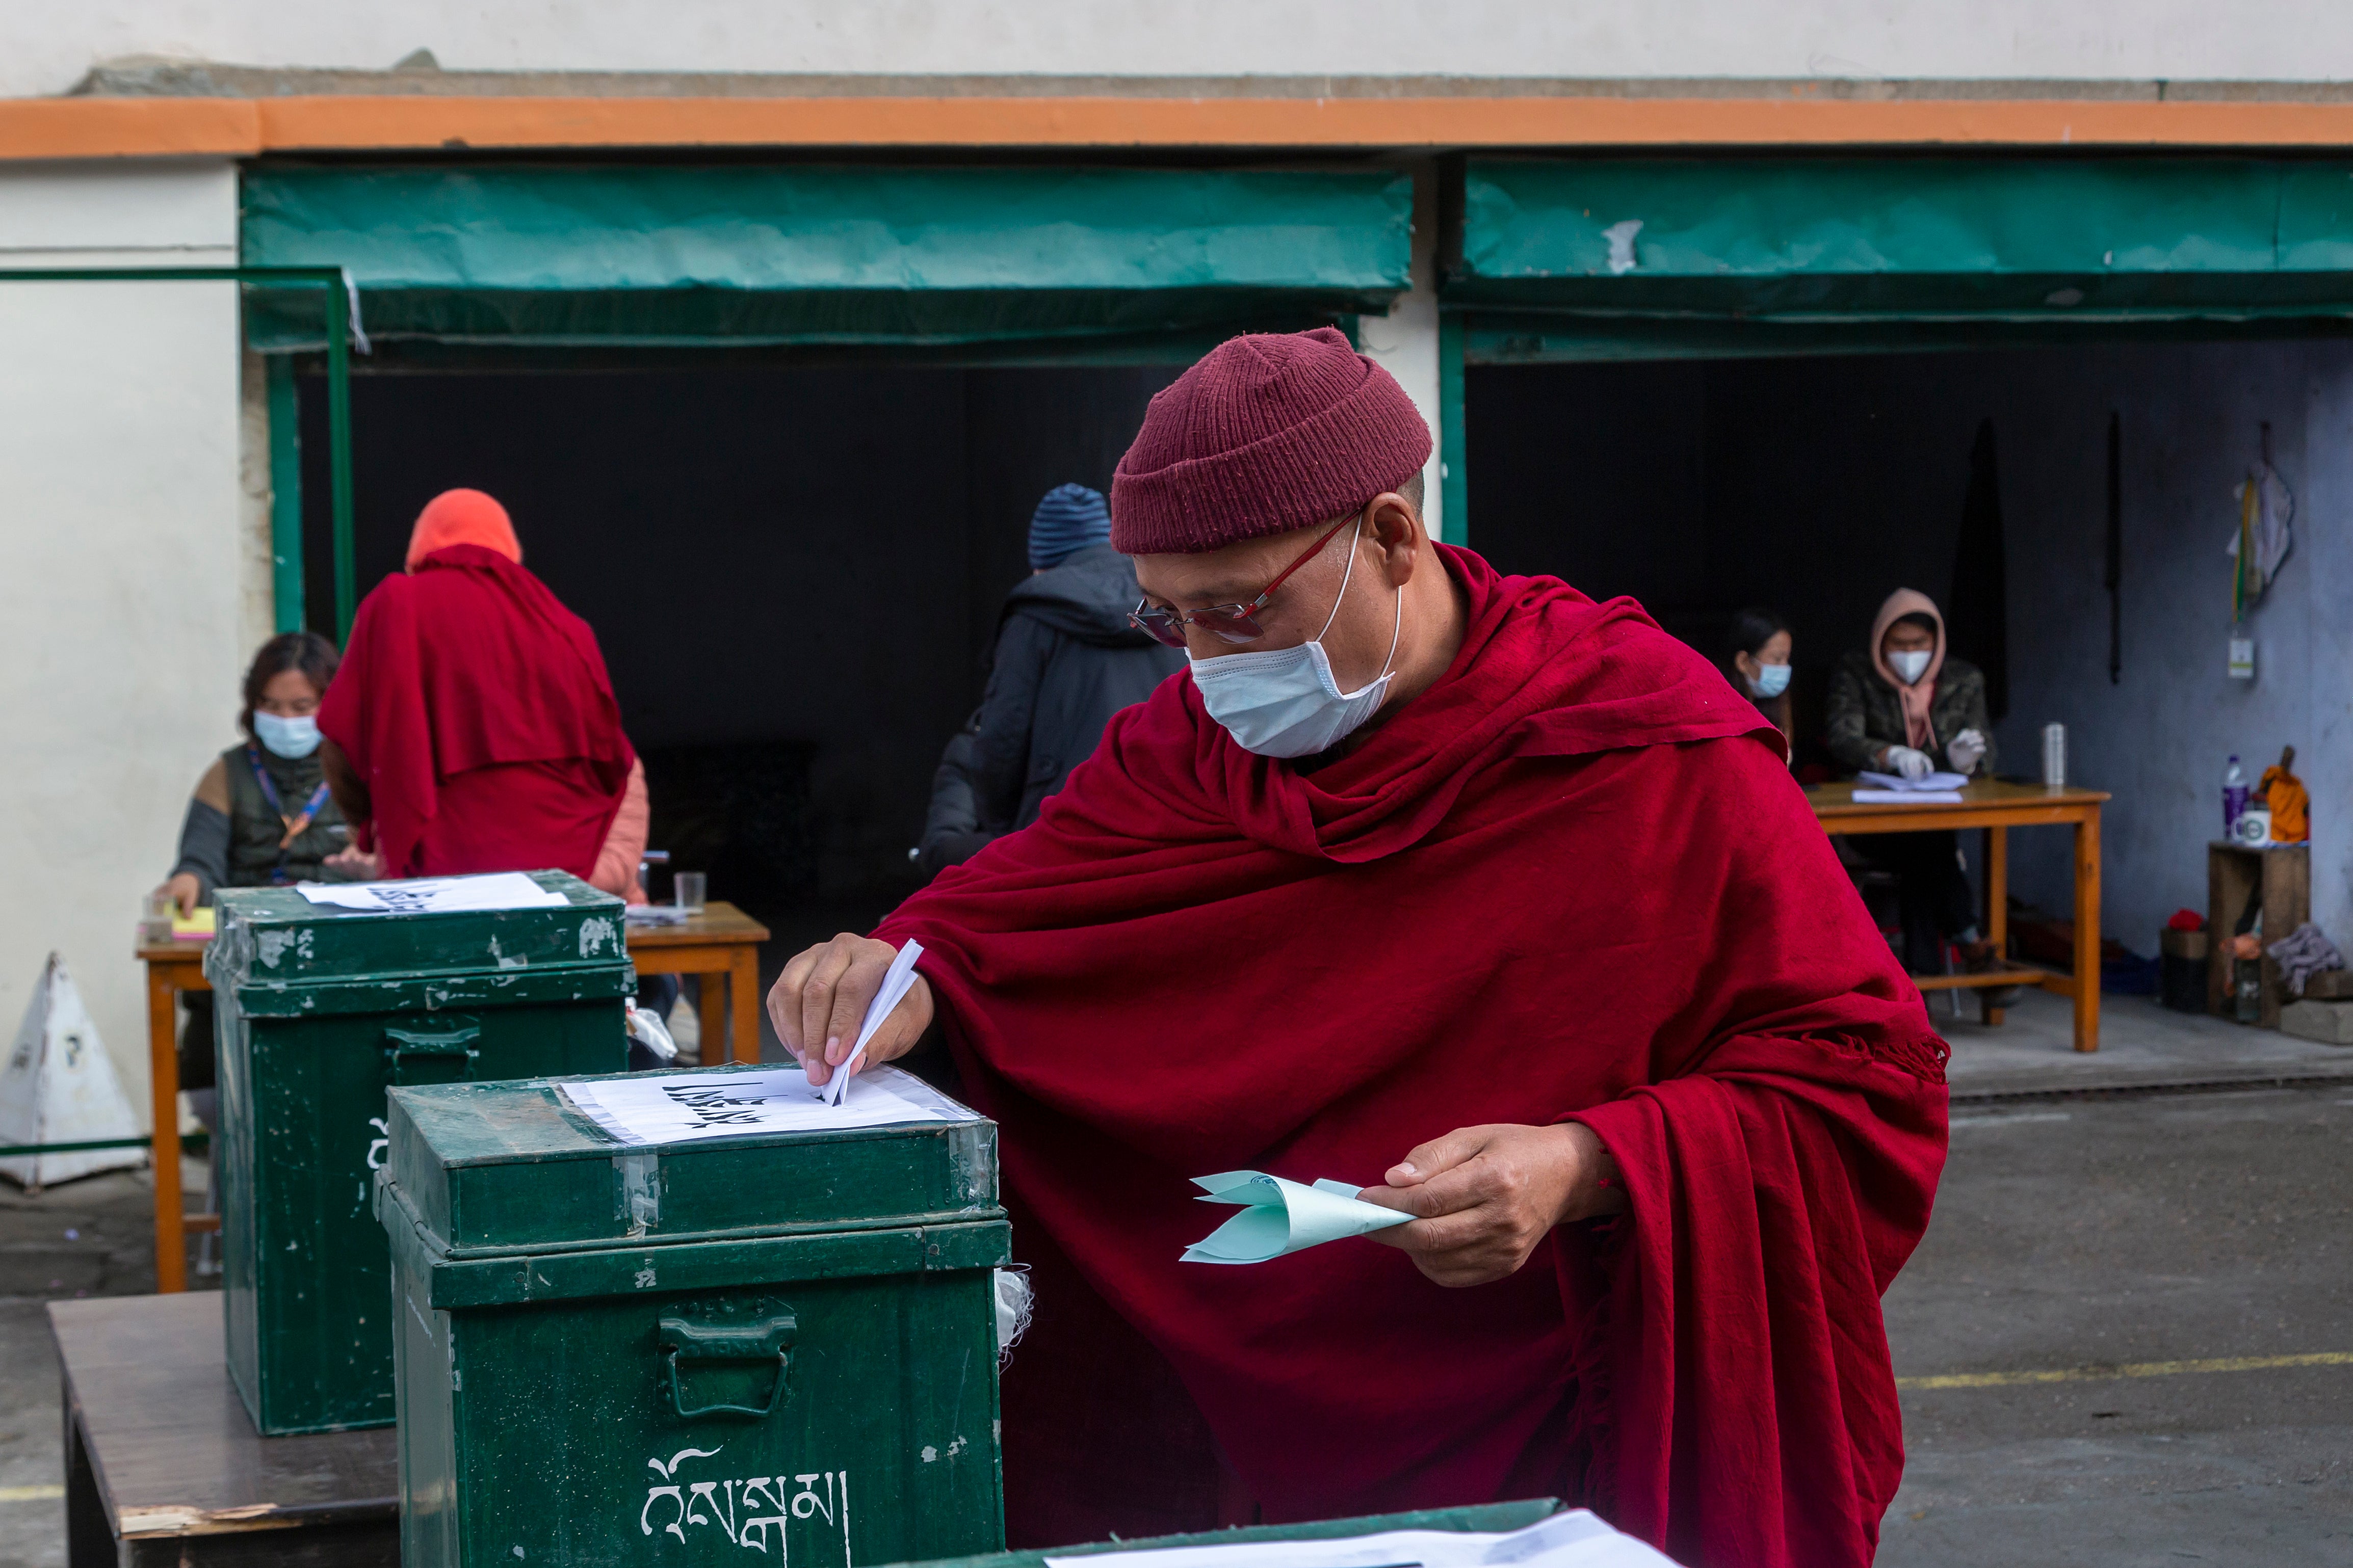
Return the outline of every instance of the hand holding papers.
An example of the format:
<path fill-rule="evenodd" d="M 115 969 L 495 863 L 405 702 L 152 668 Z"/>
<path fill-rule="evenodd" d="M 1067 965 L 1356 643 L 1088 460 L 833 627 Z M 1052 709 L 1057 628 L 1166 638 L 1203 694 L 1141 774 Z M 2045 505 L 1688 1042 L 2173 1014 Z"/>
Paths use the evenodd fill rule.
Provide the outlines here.
<path fill-rule="evenodd" d="M 1357 1236 L 1410 1221 L 1415 1215 L 1359 1200 L 1356 1186 L 1327 1179 L 1307 1185 L 1250 1171 L 1238 1171 L 1194 1179 L 1207 1194 L 1198 1201 L 1247 1205 L 1203 1240 L 1186 1249 L 1180 1260 L 1232 1265 L 1261 1262 L 1330 1241 Z"/>
<path fill-rule="evenodd" d="M 919 942 L 910 938 L 886 972 L 880 988 L 867 1008 L 853 1049 L 836 1069 L 823 1090 L 828 1104 L 840 1106 L 850 1078 L 877 1029 L 912 989 L 915 979 L 914 967 L 923 950 Z"/>

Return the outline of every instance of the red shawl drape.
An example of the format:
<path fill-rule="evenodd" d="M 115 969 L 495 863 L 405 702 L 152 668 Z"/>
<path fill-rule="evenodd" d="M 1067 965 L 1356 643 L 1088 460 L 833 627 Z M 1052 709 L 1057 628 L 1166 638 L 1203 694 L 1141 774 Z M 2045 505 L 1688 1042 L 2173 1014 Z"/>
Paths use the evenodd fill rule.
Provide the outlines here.
<path fill-rule="evenodd" d="M 1878 1299 L 1922 1232 L 1945 1151 L 1944 1045 L 1854 894 L 1753 705 L 1625 599 L 1598 605 L 1554 579 L 1501 577 L 1474 554 L 1442 550 L 1470 604 L 1467 639 L 1448 674 L 1343 759 L 1307 774 L 1233 746 L 1181 674 L 1120 717 L 1041 818 L 908 900 L 877 934 L 918 938 L 967 1094 L 998 1121 L 1018 1253 L 1037 1264 L 1039 1315 L 1005 1378 L 1008 1523 L 1028 1544 L 1203 1524 L 1219 1494 L 1214 1451 L 1273 1521 L 1559 1494 L 1584 1500 L 1689 1564 L 1820 1568 L 1867 1562 L 1902 1466 L 1899 1416 Z M 1461 1126 L 1575 1119 L 1595 1127 L 1625 1165 L 1633 1206 L 1616 1222 L 1561 1228 L 1514 1278 L 1467 1290 L 1436 1287 L 1398 1251 L 1357 1239 L 1250 1268 L 1179 1264 L 1178 1252 L 1230 1212 L 1194 1203 L 1187 1177 L 1240 1167 L 1371 1184 L 1413 1144 Z"/>
<path fill-rule="evenodd" d="M 362 603 L 339 669 L 319 710 L 320 730 L 343 752 L 371 793 L 373 837 L 389 878 L 556 868 L 587 878 L 622 798 L 633 757 L 595 633 L 530 572 L 493 550 L 464 543 L 434 551 L 409 574 L 388 577 Z"/>

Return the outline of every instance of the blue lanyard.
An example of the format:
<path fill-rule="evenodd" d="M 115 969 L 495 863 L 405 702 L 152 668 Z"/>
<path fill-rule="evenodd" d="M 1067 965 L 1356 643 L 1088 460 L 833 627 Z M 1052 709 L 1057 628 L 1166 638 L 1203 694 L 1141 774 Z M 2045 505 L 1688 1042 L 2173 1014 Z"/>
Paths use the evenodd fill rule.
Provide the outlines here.
<path fill-rule="evenodd" d="M 330 796 L 329 785 L 323 781 L 311 792 L 299 815 L 290 816 L 286 814 L 281 797 L 254 747 L 248 744 L 246 753 L 255 778 L 273 813 L 279 816 L 284 830 L 279 845 L 279 861 L 272 873 L 273 883 L 286 880 L 285 868 L 293 841 L 309 827 Z"/>

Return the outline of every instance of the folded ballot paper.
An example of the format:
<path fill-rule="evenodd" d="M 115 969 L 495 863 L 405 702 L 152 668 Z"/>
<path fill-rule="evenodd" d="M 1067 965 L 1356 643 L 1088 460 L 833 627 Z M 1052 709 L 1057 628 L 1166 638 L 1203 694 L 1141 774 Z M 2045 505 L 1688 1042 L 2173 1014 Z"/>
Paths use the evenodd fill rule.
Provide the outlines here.
<path fill-rule="evenodd" d="M 1587 1510 L 1556 1513 L 1534 1525 L 1507 1533 L 1414 1530 L 1316 1540 L 1238 1541 L 1209 1545 L 1138 1550 L 1047 1553 L 1043 1560 L 1049 1568 L 1676 1568 L 1672 1561 L 1646 1544 L 1619 1531 Z"/>
<path fill-rule="evenodd" d="M 852 1049 L 834 1072 L 827 1086 L 819 1091 L 828 1105 L 842 1105 L 851 1079 L 874 1033 L 912 989 L 915 980 L 915 965 L 924 951 L 919 942 L 911 939 L 899 950 L 864 1014 Z"/>
<path fill-rule="evenodd" d="M 1238 1171 L 1194 1179 L 1207 1194 L 1198 1201 L 1244 1205 L 1241 1212 L 1184 1252 L 1180 1260 L 1226 1264 L 1255 1264 L 1337 1239 L 1358 1236 L 1411 1220 L 1414 1215 L 1359 1200 L 1357 1186 L 1326 1179 L 1307 1185 L 1252 1171 Z"/>

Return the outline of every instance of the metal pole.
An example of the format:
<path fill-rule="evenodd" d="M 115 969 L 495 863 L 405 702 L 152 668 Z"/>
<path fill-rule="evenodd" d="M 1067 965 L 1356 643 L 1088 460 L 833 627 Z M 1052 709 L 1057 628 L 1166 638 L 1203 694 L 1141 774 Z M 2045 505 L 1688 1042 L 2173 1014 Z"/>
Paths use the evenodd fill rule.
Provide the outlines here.
<path fill-rule="evenodd" d="M 307 624 L 301 520 L 301 483 L 299 437 L 299 397 L 289 356 L 272 354 L 265 363 L 271 492 L 271 530 L 275 626 L 280 633 L 302 630 Z"/>
<path fill-rule="evenodd" d="M 348 301 L 341 278 L 327 289 L 328 395 L 336 640 L 339 647 L 347 644 L 356 611 L 356 568 L 353 553 L 353 491 L 351 458 Z"/>

